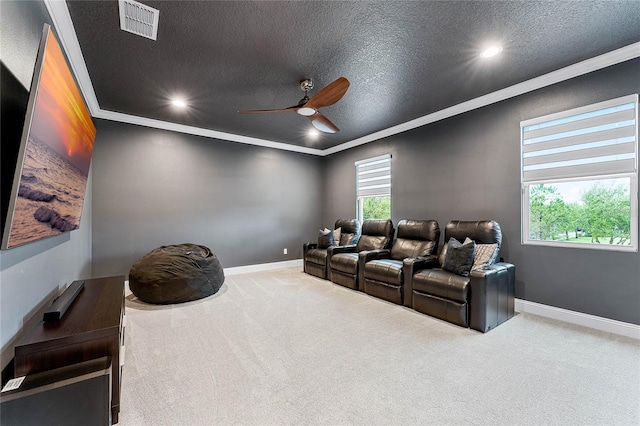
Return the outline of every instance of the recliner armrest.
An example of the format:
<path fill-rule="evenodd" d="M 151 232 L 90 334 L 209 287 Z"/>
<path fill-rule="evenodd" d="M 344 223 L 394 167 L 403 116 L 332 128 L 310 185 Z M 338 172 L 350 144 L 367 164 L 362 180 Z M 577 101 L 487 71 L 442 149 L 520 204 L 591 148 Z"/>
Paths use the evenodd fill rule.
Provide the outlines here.
<path fill-rule="evenodd" d="M 327 249 L 328 257 L 329 259 L 332 255 L 336 254 L 343 253 L 354 253 L 355 251 L 356 246 L 357 245 L 353 244 L 352 245 L 336 246 L 331 246 Z"/>
<path fill-rule="evenodd" d="M 359 262 L 362 258 L 366 262 L 373 260 L 390 258 L 390 249 L 377 249 L 375 250 L 371 250 L 359 252 Z"/>
<path fill-rule="evenodd" d="M 307 269 L 306 262 L 307 253 L 309 250 L 317 248 L 317 242 L 305 242 L 307 243 L 303 243 L 303 271 L 308 273 Z"/>
<path fill-rule="evenodd" d="M 317 248 L 317 243 L 315 242 L 307 242 L 303 244 L 303 258 L 305 257 L 306 253 L 308 250 Z"/>
<path fill-rule="evenodd" d="M 432 269 L 440 266 L 436 254 L 423 257 L 407 258 L 403 259 L 403 306 L 412 307 L 413 287 L 413 275 L 418 272 L 425 269 Z"/>
<path fill-rule="evenodd" d="M 431 255 L 422 257 L 407 258 L 403 259 L 403 267 L 411 267 L 411 275 L 424 269 L 432 269 L 440 266 L 439 265 L 436 255 Z"/>
<path fill-rule="evenodd" d="M 482 332 L 486 332 L 510 318 L 514 315 L 515 293 L 515 264 L 500 262 L 470 271 L 469 327 Z"/>

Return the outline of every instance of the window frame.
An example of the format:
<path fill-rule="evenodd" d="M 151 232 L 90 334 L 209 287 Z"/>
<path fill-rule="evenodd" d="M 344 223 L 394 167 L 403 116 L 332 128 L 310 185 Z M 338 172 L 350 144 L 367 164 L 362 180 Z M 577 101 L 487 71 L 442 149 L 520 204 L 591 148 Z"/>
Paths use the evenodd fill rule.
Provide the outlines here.
<path fill-rule="evenodd" d="M 638 252 L 639 237 L 638 230 L 638 160 L 639 153 L 638 144 L 638 95 L 634 94 L 619 98 L 529 120 L 521 121 L 520 126 L 520 143 L 521 153 L 520 157 L 521 163 L 520 171 L 521 179 L 521 245 L 528 245 L 590 249 L 625 252 Z M 524 152 L 525 148 L 524 137 L 524 128 L 533 124 L 552 121 L 603 109 L 616 105 L 622 105 L 635 102 L 634 144 L 635 143 L 634 171 L 626 171 L 610 173 L 601 173 L 583 174 L 579 176 L 541 178 L 535 179 L 525 179 Z M 530 239 L 530 188 L 540 184 L 549 185 L 573 182 L 592 181 L 617 178 L 630 178 L 630 245 L 625 245 L 545 240 Z"/>
<path fill-rule="evenodd" d="M 355 162 L 356 204 L 356 217 L 362 224 L 364 214 L 363 210 L 364 204 L 364 199 L 374 197 L 389 196 L 390 201 L 389 214 L 389 219 L 391 218 L 392 208 L 392 200 L 391 196 L 392 186 L 392 154 L 385 154 L 378 156 L 357 161 Z M 388 176 L 388 186 L 381 187 L 378 191 L 370 192 L 365 195 L 360 195 L 361 189 L 359 176 L 360 172 L 359 168 L 375 164 L 382 161 L 388 162 L 389 171 Z"/>

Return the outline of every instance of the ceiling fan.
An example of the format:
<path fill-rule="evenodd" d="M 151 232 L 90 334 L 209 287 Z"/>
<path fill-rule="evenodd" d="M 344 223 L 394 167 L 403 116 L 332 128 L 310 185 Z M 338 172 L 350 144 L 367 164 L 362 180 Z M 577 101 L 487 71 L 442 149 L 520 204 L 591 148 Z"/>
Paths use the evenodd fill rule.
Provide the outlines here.
<path fill-rule="evenodd" d="M 310 79 L 301 80 L 300 87 L 305 93 L 305 97 L 301 99 L 297 105 L 281 109 L 255 110 L 249 110 L 239 111 L 240 114 L 252 114 L 282 112 L 296 112 L 300 115 L 308 117 L 311 121 L 313 126 L 320 131 L 328 133 L 335 133 L 339 131 L 338 127 L 317 110 L 320 108 L 332 105 L 339 101 L 345 95 L 350 83 L 345 77 L 341 77 L 325 87 L 309 98 L 308 91 L 313 89 L 313 81 Z"/>

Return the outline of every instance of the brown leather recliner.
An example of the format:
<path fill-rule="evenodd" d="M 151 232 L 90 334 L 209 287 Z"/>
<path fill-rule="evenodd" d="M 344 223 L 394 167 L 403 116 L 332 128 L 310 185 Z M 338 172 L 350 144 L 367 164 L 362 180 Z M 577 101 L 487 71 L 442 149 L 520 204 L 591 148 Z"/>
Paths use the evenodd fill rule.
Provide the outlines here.
<path fill-rule="evenodd" d="M 476 243 L 476 257 L 489 246 L 478 246 L 477 244 L 489 245 L 496 244 L 497 248 L 491 261 L 486 266 L 476 267 L 472 266 L 468 276 L 461 275 L 445 269 L 447 256 L 441 252 L 438 261 L 427 259 L 410 264 L 404 264 L 411 267 L 405 271 L 406 286 L 411 298 L 411 304 L 414 310 L 427 314 L 464 327 L 469 327 L 482 332 L 486 332 L 512 317 L 514 313 L 515 287 L 515 265 L 497 261 L 502 240 L 501 228 L 496 221 L 452 221 L 446 224 L 443 251 L 447 249 L 448 242 L 452 236 L 461 243 L 468 237 Z"/>
<path fill-rule="evenodd" d="M 319 248 L 317 242 L 308 242 L 303 244 L 303 270 L 307 273 L 324 279 L 328 279 L 327 272 L 327 268 L 328 248 Z M 360 222 L 356 219 L 340 219 L 335 222 L 334 230 L 341 227 L 341 234 L 340 241 L 333 244 L 338 245 L 345 245 L 356 244 L 360 236 L 361 229 Z"/>
<path fill-rule="evenodd" d="M 395 232 L 391 219 L 386 220 L 370 219 L 363 222 L 361 235 L 356 245 L 329 247 L 328 252 L 329 278 L 332 282 L 357 290 L 363 288 L 360 284 L 359 276 L 367 259 L 367 253 L 373 250 L 390 248 Z"/>
<path fill-rule="evenodd" d="M 376 250 L 367 254 L 367 260 L 363 269 L 364 278 L 361 282 L 366 293 L 397 304 L 402 304 L 411 307 L 411 294 L 406 292 L 403 268 L 411 271 L 411 264 L 416 261 L 423 261 L 428 257 L 435 261 L 440 235 L 439 223 L 435 220 L 403 220 L 398 223 L 397 238 L 391 249 Z M 403 267 L 403 261 L 407 263 Z"/>

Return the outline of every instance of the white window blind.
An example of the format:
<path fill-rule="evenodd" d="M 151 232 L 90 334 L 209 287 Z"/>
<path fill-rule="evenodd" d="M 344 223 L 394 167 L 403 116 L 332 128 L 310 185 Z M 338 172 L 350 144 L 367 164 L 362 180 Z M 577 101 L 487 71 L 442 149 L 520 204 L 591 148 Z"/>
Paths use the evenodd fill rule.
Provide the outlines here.
<path fill-rule="evenodd" d="M 390 195 L 391 191 L 391 155 L 387 154 L 382 156 L 355 162 L 356 168 L 357 197 L 379 196 Z"/>
<path fill-rule="evenodd" d="M 638 146 L 637 116 L 638 94 L 620 98 L 584 107 L 521 122 L 522 154 L 522 182 L 626 173 L 637 172 Z"/>

